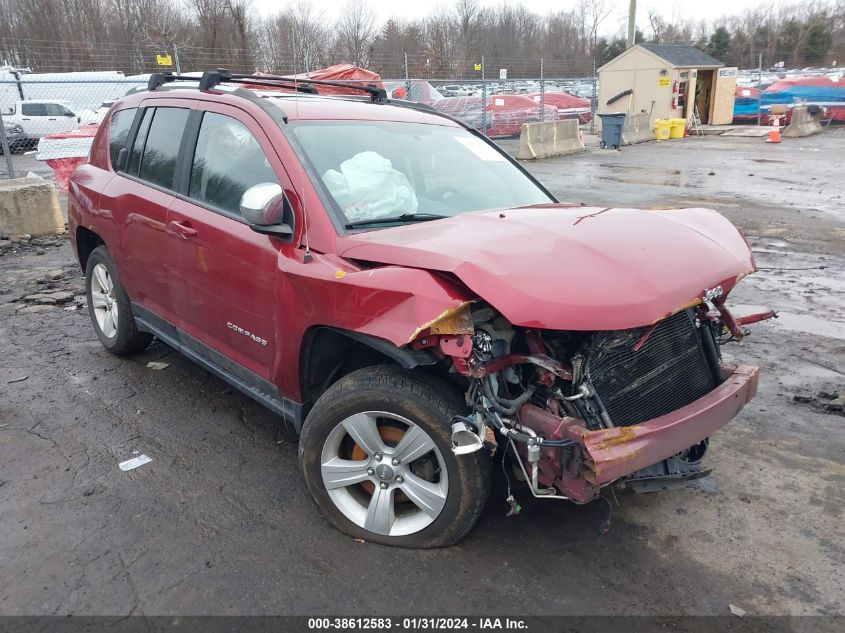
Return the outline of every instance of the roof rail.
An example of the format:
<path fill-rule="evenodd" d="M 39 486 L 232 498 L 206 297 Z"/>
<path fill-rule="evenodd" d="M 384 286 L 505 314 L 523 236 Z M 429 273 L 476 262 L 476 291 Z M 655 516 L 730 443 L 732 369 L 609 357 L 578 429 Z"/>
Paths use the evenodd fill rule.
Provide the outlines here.
<path fill-rule="evenodd" d="M 228 81 L 232 76 L 230 72 L 226 69 L 219 68 L 213 71 L 204 71 L 200 79 L 198 88 L 201 90 L 208 90 L 220 83 L 224 81 Z"/>
<path fill-rule="evenodd" d="M 386 102 L 387 94 L 385 90 L 373 84 L 358 85 L 337 81 L 331 81 L 269 75 L 234 74 L 225 69 L 218 68 L 212 71 L 204 71 L 201 77 L 181 75 L 176 75 L 169 71 L 151 74 L 148 84 L 148 90 L 152 91 L 167 83 L 175 81 L 186 81 L 199 82 L 198 89 L 203 90 L 209 90 L 221 83 L 249 84 L 293 90 L 305 93 L 314 94 L 318 92 L 315 87 L 320 85 L 361 91 L 370 95 L 372 102 Z"/>
<path fill-rule="evenodd" d="M 171 71 L 166 71 L 159 73 L 152 73 L 149 78 L 147 90 L 152 91 L 168 82 L 173 81 L 173 75 Z"/>

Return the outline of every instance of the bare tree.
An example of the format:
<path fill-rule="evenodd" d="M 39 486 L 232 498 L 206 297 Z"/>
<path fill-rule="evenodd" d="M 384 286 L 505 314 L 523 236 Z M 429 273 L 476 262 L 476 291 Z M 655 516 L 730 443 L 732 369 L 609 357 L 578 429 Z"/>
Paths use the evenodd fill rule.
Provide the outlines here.
<path fill-rule="evenodd" d="M 504 0 L 496 6 L 476 0 L 454 0 L 452 10 L 434 10 L 425 18 L 407 21 L 389 20 L 380 25 L 366 0 L 349 0 L 340 13 L 335 29 L 325 27 L 326 18 L 315 10 L 310 0 L 290 0 L 273 15 L 261 18 L 252 12 L 253 0 L 0 0 L 0 62 L 40 71 L 119 70 L 134 74 L 156 70 L 156 53 L 168 52 L 177 41 L 181 65 L 184 70 L 201 70 L 220 66 L 240 70 L 305 71 L 339 62 L 353 62 L 393 76 L 404 75 L 403 53 L 408 53 L 409 74 L 437 78 L 475 76 L 472 64 L 484 54 L 487 64 L 507 68 L 511 78 L 537 75 L 539 57 L 543 57 L 546 75 L 577 77 L 592 72 L 594 58 L 606 57 L 616 39 L 599 37 L 617 0 L 579 0 L 570 8 L 542 16 L 531 10 L 530 0 Z M 719 28 L 720 53 L 728 64 L 755 67 L 760 54 L 767 66 L 782 60 L 793 66 L 828 65 L 845 60 L 845 0 L 787 0 L 783 3 L 768 3 L 730 17 L 693 21 L 678 10 L 668 13 L 648 12 L 651 40 L 667 43 L 691 43 L 703 47 L 710 43 L 715 28 Z"/>
<path fill-rule="evenodd" d="M 587 35 L 590 51 L 595 49 L 598 36 L 598 31 L 601 25 L 607 18 L 611 14 L 613 6 L 608 0 L 580 0 L 579 9 L 584 21 L 584 29 Z"/>
<path fill-rule="evenodd" d="M 342 54 L 346 57 L 348 61 L 357 65 L 366 66 L 369 59 L 371 47 L 376 34 L 376 22 L 374 13 L 365 0 L 347 0 L 341 11 L 336 27 L 339 47 Z"/>

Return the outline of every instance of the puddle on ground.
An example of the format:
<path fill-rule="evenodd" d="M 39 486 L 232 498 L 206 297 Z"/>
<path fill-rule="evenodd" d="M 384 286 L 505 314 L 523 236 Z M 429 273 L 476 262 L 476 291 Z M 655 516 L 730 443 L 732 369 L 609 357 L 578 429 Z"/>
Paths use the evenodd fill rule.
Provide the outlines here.
<path fill-rule="evenodd" d="M 764 322 L 784 329 L 816 335 L 845 340 L 845 322 L 826 320 L 813 316 L 779 311 L 775 308 L 778 313 L 778 318 L 769 320 Z M 750 314 L 767 311 L 767 307 L 754 305 L 732 304 L 730 308 L 732 313 L 737 317 Z"/>
<path fill-rule="evenodd" d="M 814 276 L 808 281 L 813 285 L 821 286 L 832 290 L 845 292 L 845 279 L 840 279 L 825 277 Z"/>
<path fill-rule="evenodd" d="M 788 255 L 792 254 L 786 251 L 778 250 L 777 249 L 758 246 L 754 246 L 756 247 L 752 247 L 752 251 L 756 253 L 764 253 L 780 255 Z"/>
<path fill-rule="evenodd" d="M 806 387 L 808 383 L 814 382 L 837 381 L 841 381 L 845 380 L 845 374 L 836 371 L 813 363 L 802 363 L 789 368 L 789 371 L 780 372 L 777 376 L 782 385 L 789 387 Z"/>
<path fill-rule="evenodd" d="M 685 174 L 680 173 L 667 178 L 662 178 L 658 176 L 645 178 L 624 177 L 603 175 L 596 176 L 597 179 L 601 180 L 617 182 L 629 184 L 658 185 L 677 187 L 681 187 L 700 188 L 700 185 L 690 184 Z"/>
<path fill-rule="evenodd" d="M 699 185 L 691 185 L 687 174 L 678 169 L 667 169 L 634 165 L 606 163 L 601 163 L 597 166 L 602 169 L 591 177 L 601 180 L 631 184 L 660 185 L 679 187 L 699 187 Z"/>
<path fill-rule="evenodd" d="M 674 176 L 681 175 L 683 171 L 676 169 L 668 169 L 644 167 L 640 165 L 631 165 L 607 163 L 600 163 L 599 166 L 617 171 L 635 171 L 639 173 L 644 173 L 644 172 L 664 175 L 667 176 Z"/>

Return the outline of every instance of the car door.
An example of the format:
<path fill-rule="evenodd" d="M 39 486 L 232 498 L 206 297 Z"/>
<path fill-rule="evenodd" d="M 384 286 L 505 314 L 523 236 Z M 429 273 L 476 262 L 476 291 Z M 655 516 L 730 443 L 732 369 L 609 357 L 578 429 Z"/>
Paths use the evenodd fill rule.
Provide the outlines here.
<path fill-rule="evenodd" d="M 47 114 L 47 122 L 46 126 L 49 130 L 48 134 L 61 132 L 73 129 L 79 125 L 78 118 L 75 113 L 65 106 L 59 103 L 45 103 Z"/>
<path fill-rule="evenodd" d="M 50 133 L 49 129 L 47 113 L 47 104 L 38 102 L 21 102 L 21 121 L 28 138 L 35 139 Z"/>
<path fill-rule="evenodd" d="M 269 141 L 258 124 L 240 109 L 215 103 L 201 103 L 194 114 L 196 133 L 195 146 L 186 154 L 182 195 L 173 202 L 168 215 L 168 246 L 166 257 L 174 266 L 169 286 L 171 302 L 176 313 L 176 325 L 207 348 L 266 380 L 270 380 L 276 349 L 276 275 L 280 246 L 279 239 L 253 232 L 240 214 L 240 199 L 246 189 L 259 183 L 274 182 L 285 186 L 286 176 Z M 220 357 L 214 356 L 211 360 L 220 363 Z"/>
<path fill-rule="evenodd" d="M 103 190 L 100 203 L 101 212 L 112 216 L 114 224 L 120 227 L 118 245 L 112 251 L 123 285 L 132 301 L 167 320 L 175 318 L 169 299 L 170 263 L 164 255 L 167 236 L 166 227 L 168 210 L 175 198 L 174 187 L 179 151 L 190 113 L 196 102 L 182 99 L 157 99 L 144 101 L 132 117 L 131 129 L 128 135 L 129 150 L 125 165 Z M 121 134 L 126 121 L 121 122 L 122 111 L 112 114 L 110 131 L 116 135 Z"/>

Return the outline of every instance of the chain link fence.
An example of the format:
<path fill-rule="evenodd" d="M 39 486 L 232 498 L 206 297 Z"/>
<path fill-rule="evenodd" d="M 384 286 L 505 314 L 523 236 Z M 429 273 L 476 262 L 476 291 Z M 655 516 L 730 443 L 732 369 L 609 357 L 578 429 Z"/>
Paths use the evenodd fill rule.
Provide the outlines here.
<path fill-rule="evenodd" d="M 0 178 L 24 177 L 33 165 L 32 158 L 49 165 L 54 161 L 65 159 L 77 159 L 81 163 L 86 159 L 97 128 L 113 102 L 131 90 L 147 86 L 146 78 L 125 79 L 82 79 L 73 77 L 46 79 L 23 74 L 14 79 L 0 79 L 0 151 L 4 154 L 0 159 Z M 26 156 L 30 160 L 21 160 L 17 158 Z"/>
<path fill-rule="evenodd" d="M 22 177 L 35 166 L 74 165 L 85 161 L 97 128 L 113 102 L 134 89 L 145 89 L 151 72 L 178 71 L 200 75 L 202 71 L 226 66 L 234 72 L 257 73 L 253 59 L 239 59 L 238 52 L 171 48 L 165 56 L 152 50 L 132 53 L 128 46 L 114 46 L 114 50 L 74 48 L 74 43 L 63 42 L 51 47 L 41 43 L 25 58 L 32 63 L 30 67 L 0 66 L 0 178 Z M 498 59 L 488 62 L 482 55 L 477 63 L 443 63 L 435 59 L 420 59 L 404 54 L 398 58 L 372 60 L 382 79 L 375 82 L 392 99 L 407 99 L 428 105 L 495 139 L 517 138 L 524 123 L 573 118 L 592 129 L 596 108 L 597 81 L 595 75 L 566 72 L 566 64 L 551 64 L 558 74 L 547 75 L 548 65 L 542 60 L 523 61 Z M 318 87 L 318 92 L 362 94 L 351 86 L 373 84 L 373 80 L 344 80 L 350 90 Z M 295 63 L 263 61 L 261 68 L 286 68 L 273 74 L 293 74 Z M 68 174 L 55 174 L 60 183 Z M 69 56 L 59 60 L 61 49 Z"/>

